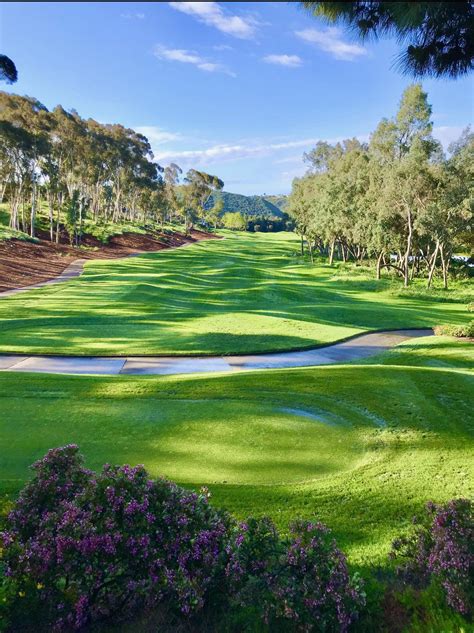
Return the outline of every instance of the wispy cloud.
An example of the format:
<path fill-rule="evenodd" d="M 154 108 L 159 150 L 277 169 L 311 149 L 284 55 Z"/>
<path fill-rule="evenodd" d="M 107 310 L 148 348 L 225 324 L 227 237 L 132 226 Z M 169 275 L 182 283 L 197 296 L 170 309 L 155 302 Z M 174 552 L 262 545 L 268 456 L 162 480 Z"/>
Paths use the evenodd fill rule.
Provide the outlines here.
<path fill-rule="evenodd" d="M 154 55 L 159 59 L 183 63 L 192 64 L 202 71 L 211 72 L 221 72 L 234 77 L 237 76 L 225 66 L 219 63 L 207 59 L 201 56 L 194 51 L 190 51 L 183 49 L 170 49 L 160 45 L 157 45 L 154 50 Z"/>
<path fill-rule="evenodd" d="M 313 44 L 318 48 L 330 54 L 335 58 L 339 60 L 352 61 L 367 54 L 367 50 L 363 47 L 357 44 L 349 43 L 343 40 L 341 29 L 334 27 L 327 27 L 329 28 L 318 30 L 319 29 L 310 28 L 295 32 L 295 35 L 306 42 Z"/>
<path fill-rule="evenodd" d="M 209 26 L 215 27 L 220 31 L 229 35 L 242 39 L 251 39 L 256 33 L 257 24 L 254 18 L 247 16 L 246 17 L 231 15 L 223 10 L 220 4 L 216 2 L 169 2 L 169 6 L 183 13 L 193 16 L 201 22 Z"/>
<path fill-rule="evenodd" d="M 134 129 L 141 134 L 147 137 L 153 147 L 155 147 L 174 141 L 181 139 L 181 135 L 180 134 L 167 131 L 157 126 L 138 126 Z"/>
<path fill-rule="evenodd" d="M 222 44 L 220 45 L 216 45 L 211 48 L 216 51 L 227 51 L 234 50 L 232 46 L 226 44 Z"/>
<path fill-rule="evenodd" d="M 137 19 L 141 20 L 145 18 L 145 14 L 143 13 L 122 13 L 120 16 L 121 18 L 126 19 Z"/>
<path fill-rule="evenodd" d="M 195 163 L 208 164 L 223 161 L 243 159 L 254 156 L 265 155 L 290 148 L 303 147 L 301 148 L 312 147 L 320 138 L 308 138 L 303 139 L 278 143 L 259 144 L 254 146 L 241 144 L 217 144 L 205 149 L 157 152 L 156 158 L 161 161 L 180 161 L 188 163 Z"/>
<path fill-rule="evenodd" d="M 328 138 L 315 137 L 277 142 L 271 142 L 252 145 L 242 143 L 236 144 L 216 144 L 204 149 L 156 151 L 156 159 L 163 163 L 174 161 L 184 165 L 205 165 L 244 159 L 255 157 L 276 155 L 289 149 L 301 148 L 302 151 L 311 149 L 318 141 L 324 140 L 330 143 L 341 142 L 343 138 Z M 289 163 L 298 162 L 298 156 L 292 155 L 291 157 L 275 158 L 274 163 Z M 368 134 L 356 136 L 361 142 L 367 140 Z M 299 161 L 303 160 L 301 155 Z"/>
<path fill-rule="evenodd" d="M 297 55 L 277 54 L 271 54 L 262 58 L 266 63 L 278 65 L 295 68 L 296 67 L 300 67 L 303 63 L 301 58 Z"/>

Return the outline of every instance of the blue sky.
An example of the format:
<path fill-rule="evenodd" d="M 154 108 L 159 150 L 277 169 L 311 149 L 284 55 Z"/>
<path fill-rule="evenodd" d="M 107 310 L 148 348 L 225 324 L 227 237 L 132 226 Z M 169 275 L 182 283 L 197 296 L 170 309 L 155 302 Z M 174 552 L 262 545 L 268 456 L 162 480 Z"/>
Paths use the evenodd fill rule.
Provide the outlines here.
<path fill-rule="evenodd" d="M 1 85 L 3 90 L 35 96 L 50 109 L 58 104 L 103 122 L 117 122 L 139 130 L 149 137 L 159 164 L 177 162 L 184 170 L 192 166 L 222 177 L 226 190 L 248 194 L 290 192 L 292 179 L 306 171 L 301 155 L 319 140 L 335 140 L 355 136 L 366 139 L 382 117 L 394 115 L 403 89 L 413 81 L 392 69 L 398 46 L 388 40 L 362 45 L 341 31 L 309 16 L 294 3 L 225 2 L 111 3 L 5 3 L 0 6 L 0 50 L 15 61 L 21 78 L 12 86 Z M 446 144 L 455 138 L 472 119 L 473 101 L 472 78 L 455 80 L 427 80 L 422 82 L 433 108 L 435 135 Z"/>

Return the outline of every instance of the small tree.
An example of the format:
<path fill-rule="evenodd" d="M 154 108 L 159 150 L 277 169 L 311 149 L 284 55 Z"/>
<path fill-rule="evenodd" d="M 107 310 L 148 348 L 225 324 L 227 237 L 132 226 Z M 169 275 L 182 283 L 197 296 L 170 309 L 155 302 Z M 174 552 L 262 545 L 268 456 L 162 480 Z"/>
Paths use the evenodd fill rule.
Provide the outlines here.
<path fill-rule="evenodd" d="M 246 229 L 247 223 L 243 215 L 239 212 L 226 212 L 222 218 L 223 226 L 228 229 L 238 231 L 243 231 Z"/>

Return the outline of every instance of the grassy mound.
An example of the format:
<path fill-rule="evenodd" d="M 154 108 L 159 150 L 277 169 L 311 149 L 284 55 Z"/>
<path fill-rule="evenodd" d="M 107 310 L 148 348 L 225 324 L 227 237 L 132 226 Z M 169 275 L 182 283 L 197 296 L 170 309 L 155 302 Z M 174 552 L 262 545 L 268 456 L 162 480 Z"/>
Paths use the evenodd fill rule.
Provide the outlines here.
<path fill-rule="evenodd" d="M 429 292 L 401 292 L 398 281 L 373 280 L 373 271 L 346 270 L 321 264 L 312 267 L 298 258 L 299 241 L 294 234 L 227 234 L 226 239 L 201 242 L 188 248 L 152 253 L 130 259 L 88 262 L 82 276 L 65 284 L 33 291 L 0 301 L 0 351 L 89 355 L 222 354 L 310 347 L 336 341 L 368 330 L 396 328 L 430 327 L 440 323 L 464 324 L 470 316 L 465 307 L 465 292 L 450 291 L 441 297 Z"/>
<path fill-rule="evenodd" d="M 105 462 L 144 464 L 152 475 L 163 474 L 189 487 L 209 486 L 215 503 L 241 516 L 269 514 L 283 530 L 296 516 L 317 517 L 333 529 L 340 545 L 357 565 L 385 563 L 391 539 L 409 525 L 410 519 L 430 498 L 439 501 L 473 494 L 473 442 L 474 378 L 468 367 L 473 364 L 473 347 L 468 343 L 435 337 L 405 344 L 369 363 L 300 369 L 251 372 L 235 374 L 152 377 L 88 377 L 0 373 L 0 443 L 9 448 L 0 463 L 0 490 L 14 494 L 28 477 L 28 465 L 52 447 L 76 442 L 84 453 L 89 467 L 98 468 Z"/>

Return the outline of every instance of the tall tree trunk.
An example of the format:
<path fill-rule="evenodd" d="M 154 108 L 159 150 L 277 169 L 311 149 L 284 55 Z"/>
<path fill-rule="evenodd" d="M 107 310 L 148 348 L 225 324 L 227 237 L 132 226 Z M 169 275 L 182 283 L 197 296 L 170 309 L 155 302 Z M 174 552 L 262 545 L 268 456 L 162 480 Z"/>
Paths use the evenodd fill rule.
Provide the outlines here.
<path fill-rule="evenodd" d="M 404 259 L 404 287 L 408 287 L 409 281 L 409 261 L 412 244 L 413 231 L 412 224 L 411 212 L 409 209 L 407 216 L 408 229 L 407 240 L 407 245 L 405 254 Z"/>
<path fill-rule="evenodd" d="M 49 191 L 48 194 L 49 217 L 50 231 L 50 241 L 53 242 L 54 230 L 54 197 L 51 191 Z"/>
<path fill-rule="evenodd" d="M 332 266 L 334 257 L 335 245 L 335 239 L 333 239 L 331 243 L 330 249 L 329 260 L 329 265 Z"/>
<path fill-rule="evenodd" d="M 448 274 L 450 259 L 450 253 L 446 252 L 443 244 L 441 242 L 440 247 L 440 254 L 442 267 L 443 279 L 443 286 L 444 290 L 448 290 Z"/>
<path fill-rule="evenodd" d="M 55 242 L 59 244 L 60 238 L 60 219 L 61 215 L 62 199 L 63 197 L 61 192 L 59 193 L 58 194 L 58 208 L 57 212 L 56 229 Z"/>
<path fill-rule="evenodd" d="M 3 203 L 5 194 L 6 193 L 6 189 L 8 185 L 8 180 L 6 180 L 2 182 L 2 186 L 0 192 L 0 203 Z"/>
<path fill-rule="evenodd" d="M 36 184 L 37 183 L 33 182 L 32 187 L 31 213 L 30 216 L 30 236 L 33 237 L 35 236 L 35 231 L 36 209 L 36 197 L 37 195 Z"/>
<path fill-rule="evenodd" d="M 439 249 L 439 240 L 437 240 L 436 243 L 435 250 L 432 256 L 431 257 L 428 275 L 427 286 L 428 289 L 430 289 L 432 282 L 432 281 L 436 266 L 436 261 Z"/>
<path fill-rule="evenodd" d="M 376 279 L 379 280 L 381 279 L 381 267 L 384 256 L 384 251 L 381 251 L 377 259 L 376 272 Z"/>

